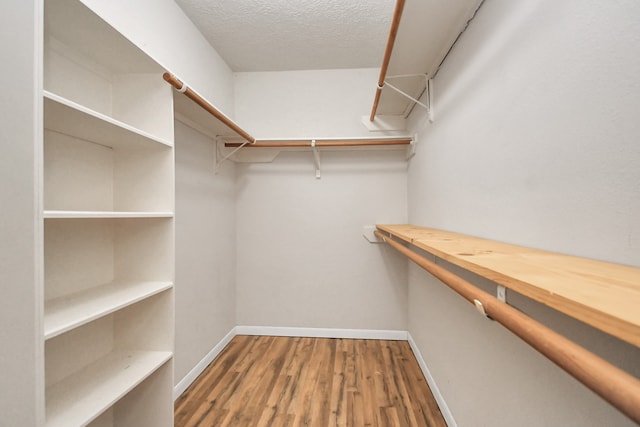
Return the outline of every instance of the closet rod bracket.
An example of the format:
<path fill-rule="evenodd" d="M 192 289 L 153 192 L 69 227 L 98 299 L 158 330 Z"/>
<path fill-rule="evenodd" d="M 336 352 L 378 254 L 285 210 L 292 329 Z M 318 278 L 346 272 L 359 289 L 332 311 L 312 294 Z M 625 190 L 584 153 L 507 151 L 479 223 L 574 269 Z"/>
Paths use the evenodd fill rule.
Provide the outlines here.
<path fill-rule="evenodd" d="M 314 157 L 315 169 L 315 175 L 316 179 L 320 179 L 321 177 L 320 162 L 320 157 L 318 149 L 316 145 L 316 140 L 312 138 L 311 142 L 311 146 L 313 153 Z"/>
<path fill-rule="evenodd" d="M 432 95 L 433 93 L 433 81 L 428 74 L 406 74 L 404 75 L 387 76 L 382 86 L 378 86 L 378 88 L 388 87 L 411 101 L 416 105 L 423 107 L 427 112 L 429 121 L 433 123 L 433 113 L 432 109 L 433 101 Z M 387 81 L 390 79 L 405 78 L 410 78 L 412 77 L 420 77 L 425 79 L 424 94 L 426 91 L 426 103 L 424 103 L 410 95 Z"/>
<path fill-rule="evenodd" d="M 489 320 L 493 320 L 486 312 L 484 306 L 482 302 L 477 299 L 474 299 L 473 302 L 478 312 L 482 315 L 487 319 Z"/>
<path fill-rule="evenodd" d="M 416 151 L 416 147 L 418 136 L 417 132 L 411 140 L 407 148 L 406 155 L 406 160 L 410 159 L 415 155 Z"/>

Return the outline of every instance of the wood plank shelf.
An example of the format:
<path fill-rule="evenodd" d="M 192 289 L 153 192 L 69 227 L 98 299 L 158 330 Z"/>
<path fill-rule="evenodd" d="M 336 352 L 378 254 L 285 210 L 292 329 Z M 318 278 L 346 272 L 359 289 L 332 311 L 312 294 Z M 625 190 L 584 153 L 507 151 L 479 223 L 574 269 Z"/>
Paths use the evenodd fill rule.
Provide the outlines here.
<path fill-rule="evenodd" d="M 61 427 L 87 425 L 164 364 L 172 358 L 172 353 L 167 351 L 114 351 L 75 374 L 47 388 L 46 427 L 60 426 Z"/>
<path fill-rule="evenodd" d="M 68 331 L 164 291 L 174 286 L 171 282 L 140 282 L 118 281 L 63 297 L 54 299 L 45 303 L 44 328 L 45 339 L 50 339 Z"/>
<path fill-rule="evenodd" d="M 162 211 L 158 212 L 109 211 L 74 211 L 52 210 L 45 210 L 42 216 L 46 219 L 89 219 L 94 218 L 99 219 L 122 218 L 170 218 L 174 217 L 173 212 L 166 212 Z"/>
<path fill-rule="evenodd" d="M 404 224 L 400 225 L 376 225 L 379 230 L 456 265 L 466 269 L 566 314 L 640 348 L 640 268 L 610 263 L 544 251 L 433 229 Z"/>

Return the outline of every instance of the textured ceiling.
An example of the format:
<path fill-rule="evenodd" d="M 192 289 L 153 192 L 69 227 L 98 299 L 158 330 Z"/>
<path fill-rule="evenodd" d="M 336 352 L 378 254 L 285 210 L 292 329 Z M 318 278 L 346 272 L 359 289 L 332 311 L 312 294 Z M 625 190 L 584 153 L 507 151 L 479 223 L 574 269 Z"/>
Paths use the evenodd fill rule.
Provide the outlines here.
<path fill-rule="evenodd" d="M 275 71 L 290 70 L 380 67 L 396 0 L 175 0 L 234 71 Z"/>

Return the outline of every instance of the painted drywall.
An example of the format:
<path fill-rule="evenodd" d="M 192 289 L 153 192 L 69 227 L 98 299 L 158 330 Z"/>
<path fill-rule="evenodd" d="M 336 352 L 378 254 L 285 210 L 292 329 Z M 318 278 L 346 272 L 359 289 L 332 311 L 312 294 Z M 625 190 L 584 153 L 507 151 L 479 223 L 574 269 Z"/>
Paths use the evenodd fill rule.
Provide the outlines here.
<path fill-rule="evenodd" d="M 234 80 L 236 102 L 235 116 L 237 121 L 257 138 L 281 138 L 288 137 L 297 138 L 364 137 L 406 134 L 406 132 L 369 132 L 361 123 L 362 116 L 368 116 L 372 107 L 379 71 L 378 69 L 361 69 L 236 73 Z"/>
<path fill-rule="evenodd" d="M 233 162 L 225 163 L 218 172 L 214 175 L 214 145 L 211 139 L 176 121 L 176 278 L 175 295 L 176 327 L 175 379 L 176 383 L 183 379 L 236 324 L 235 305 L 235 171 Z"/>
<path fill-rule="evenodd" d="M 44 420 L 44 379 L 43 346 L 39 343 L 43 332 L 39 302 L 42 297 L 42 281 L 36 272 L 40 271 L 41 225 L 39 221 L 40 198 L 38 180 L 42 118 L 40 94 L 42 37 L 40 3 L 11 0 L 0 3 L 0 48 L 5 66 L 0 70 L 2 81 L 8 82 L 0 98 L 0 142 L 2 149 L 0 160 L 0 256 L 0 283 L 2 294 L 0 301 L 0 393 L 0 425 L 36 426 Z"/>
<path fill-rule="evenodd" d="M 233 114 L 233 89 L 232 74 L 230 68 L 173 0 L 138 0 L 134 2 L 123 0 L 102 1 L 98 0 L 80 0 L 170 72 L 174 74 L 231 118 Z"/>
<path fill-rule="evenodd" d="M 405 330 L 407 301 L 406 264 L 404 260 L 389 260 L 387 247 L 368 243 L 362 235 L 362 227 L 377 222 L 402 222 L 406 220 L 406 164 L 404 151 L 346 151 L 321 153 L 321 179 L 316 179 L 312 152 L 282 152 L 273 163 L 237 164 L 237 317 L 238 325 L 351 329 Z M 259 137 L 312 137 L 361 136 L 366 134 L 359 117 L 367 114 L 373 95 L 371 85 L 376 77 L 372 70 L 343 70 L 271 73 L 241 73 L 236 76 L 236 117 Z"/>
<path fill-rule="evenodd" d="M 640 5 L 636 2 L 563 1 L 516 2 L 505 0 L 487 0 L 448 57 L 435 80 L 435 122 L 430 124 L 421 117 L 413 117 L 420 141 L 409 171 L 409 219 L 412 223 L 570 254 L 640 266 L 640 124 L 636 116 L 640 106 Z M 416 267 L 409 268 L 409 329 L 460 426 L 487 425 L 632 426 L 631 422 L 499 326 L 483 319 L 467 304 Z M 639 350 L 514 294 L 510 303 L 640 377 Z M 495 287 L 471 277 L 477 283 L 494 293 Z"/>

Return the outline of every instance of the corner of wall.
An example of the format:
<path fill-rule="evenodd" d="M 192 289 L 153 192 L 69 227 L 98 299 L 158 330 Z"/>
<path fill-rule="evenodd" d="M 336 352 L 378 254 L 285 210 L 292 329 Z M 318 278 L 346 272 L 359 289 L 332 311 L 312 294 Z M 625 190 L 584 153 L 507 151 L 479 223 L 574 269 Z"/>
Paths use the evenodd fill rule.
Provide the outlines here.
<path fill-rule="evenodd" d="M 447 403 L 439 389 L 435 379 L 429 370 L 418 346 L 409 332 L 407 334 L 410 346 L 433 395 L 446 422 L 449 427 L 457 427 L 457 424 L 453 415 L 447 404 Z"/>

